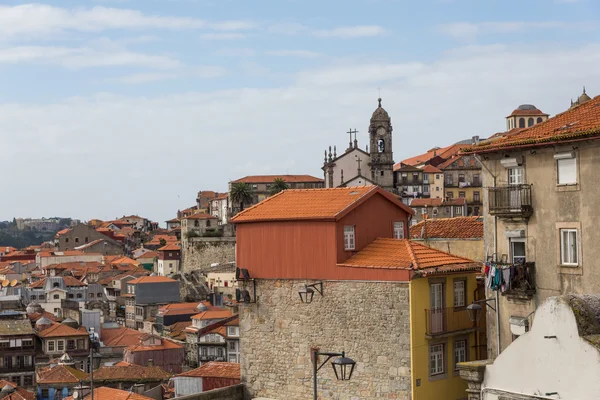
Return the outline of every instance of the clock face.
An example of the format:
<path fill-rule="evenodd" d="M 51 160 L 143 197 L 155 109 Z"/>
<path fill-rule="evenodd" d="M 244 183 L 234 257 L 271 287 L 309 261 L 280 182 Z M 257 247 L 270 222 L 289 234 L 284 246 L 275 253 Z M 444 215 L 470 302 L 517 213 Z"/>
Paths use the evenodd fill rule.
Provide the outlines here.
<path fill-rule="evenodd" d="M 379 127 L 377 130 L 377 134 L 380 135 L 384 135 L 385 133 L 385 129 L 383 127 Z"/>

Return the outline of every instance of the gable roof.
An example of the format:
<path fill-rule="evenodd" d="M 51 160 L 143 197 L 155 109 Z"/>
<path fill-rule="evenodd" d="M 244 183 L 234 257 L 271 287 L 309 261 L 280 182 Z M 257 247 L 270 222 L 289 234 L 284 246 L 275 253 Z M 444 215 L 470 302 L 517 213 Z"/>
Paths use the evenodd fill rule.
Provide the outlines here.
<path fill-rule="evenodd" d="M 153 400 L 152 398 L 133 392 L 118 389 L 107 387 L 99 387 L 94 389 L 94 399 L 97 400 Z M 91 393 L 78 400 L 88 400 L 92 398 Z M 73 395 L 68 397 L 64 398 L 64 400 L 74 400 Z"/>
<path fill-rule="evenodd" d="M 145 334 L 140 331 L 125 327 L 120 327 L 118 328 L 107 329 L 105 328 L 101 328 L 101 335 L 104 346 L 109 347 L 125 347 L 139 343 L 140 338 Z"/>
<path fill-rule="evenodd" d="M 157 251 L 180 251 L 181 249 L 179 245 L 172 243 L 171 243 L 157 249 Z"/>
<path fill-rule="evenodd" d="M 220 310 L 211 310 L 203 311 L 197 314 L 192 316 L 191 319 L 207 320 L 216 319 L 224 319 L 232 316 L 233 314 L 231 310 L 227 309 L 222 309 Z"/>
<path fill-rule="evenodd" d="M 421 221 L 415 225 L 411 226 L 410 231 L 410 238 L 444 238 L 467 239 L 478 239 L 483 238 L 483 221 L 482 217 L 472 216 L 470 217 L 460 217 L 436 219 L 432 219 Z"/>
<path fill-rule="evenodd" d="M 290 183 L 305 182 L 323 182 L 323 179 L 319 178 L 309 175 L 260 175 L 256 176 L 247 176 L 233 181 L 230 183 L 272 183 L 276 179 L 282 179 L 286 182 Z"/>
<path fill-rule="evenodd" d="M 134 364 L 130 364 L 126 366 L 104 366 L 94 371 L 94 380 L 103 381 L 131 381 L 135 382 L 144 381 L 165 381 L 169 379 L 171 375 L 157 366 L 145 366 Z"/>
<path fill-rule="evenodd" d="M 393 195 L 377 186 L 320 189 L 290 189 L 282 191 L 239 213 L 230 220 L 235 223 L 270 221 L 308 220 L 317 220 L 334 221 L 338 220 L 362 203 L 374 195 L 381 195 L 411 215 L 415 212 L 404 204 Z"/>
<path fill-rule="evenodd" d="M 481 270 L 483 264 L 466 258 L 456 256 L 407 239 L 378 238 L 353 256 L 337 266 L 346 267 L 380 269 L 414 270 L 419 276 L 457 272 L 477 272 Z"/>
<path fill-rule="evenodd" d="M 126 283 L 130 284 L 137 284 L 156 283 L 177 282 L 179 282 L 175 280 L 164 276 L 145 276 L 131 280 Z"/>
<path fill-rule="evenodd" d="M 465 146 L 464 144 L 452 144 L 454 145 L 447 146 L 443 148 L 435 148 L 430 150 L 425 153 L 406 159 L 394 165 L 394 170 L 396 170 L 403 165 L 410 165 L 414 166 L 425 163 L 435 157 L 441 157 L 442 159 L 446 159 L 457 153 L 461 148 Z"/>
<path fill-rule="evenodd" d="M 576 106 L 532 126 L 521 130 L 511 136 L 501 136 L 493 140 L 482 141 L 478 145 L 465 147 L 462 152 L 469 153 L 482 153 L 495 151 L 503 149 L 536 147 L 548 145 L 558 142 L 570 142 L 600 138 L 600 96 L 596 96 L 591 100 Z"/>
<path fill-rule="evenodd" d="M 59 383 L 78 383 L 83 380 L 88 378 L 89 375 L 85 372 L 75 368 L 64 365 L 58 365 L 41 370 L 38 370 L 36 382 L 44 384 Z"/>
<path fill-rule="evenodd" d="M 4 388 L 7 385 L 15 389 L 13 392 L 3 397 L 0 397 L 0 400 L 35 400 L 35 394 L 23 388 L 16 385 L 15 383 L 2 379 L 0 382 L 0 388 Z"/>
<path fill-rule="evenodd" d="M 160 337 L 160 344 L 147 345 L 143 343 L 144 337 L 142 337 L 138 343 L 127 347 L 127 351 L 132 352 L 153 351 L 162 350 L 179 349 L 183 349 L 184 345 L 176 343 L 165 338 Z"/>
<path fill-rule="evenodd" d="M 423 172 L 428 173 L 442 173 L 443 171 L 436 167 L 431 165 L 426 165 L 426 166 L 422 168 Z"/>
<path fill-rule="evenodd" d="M 193 377 L 202 378 L 206 377 L 215 378 L 240 379 L 240 363 L 220 362 L 211 361 L 198 368 L 177 375 L 174 377 Z"/>
<path fill-rule="evenodd" d="M 60 323 L 54 323 L 53 325 L 37 333 L 41 338 L 63 337 L 76 336 L 88 336 L 88 332 L 86 331 L 85 327 L 82 326 L 77 329 Z"/>

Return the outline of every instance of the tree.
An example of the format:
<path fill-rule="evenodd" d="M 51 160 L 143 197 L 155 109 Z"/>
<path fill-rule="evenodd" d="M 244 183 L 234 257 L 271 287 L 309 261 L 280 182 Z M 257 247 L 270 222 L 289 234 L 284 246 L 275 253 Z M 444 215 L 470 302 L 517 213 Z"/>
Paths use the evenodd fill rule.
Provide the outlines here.
<path fill-rule="evenodd" d="M 277 194 L 278 193 L 284 190 L 289 189 L 289 187 L 286 183 L 284 179 L 280 178 L 275 178 L 269 189 L 271 195 Z"/>
<path fill-rule="evenodd" d="M 165 239 L 163 238 L 162 237 L 159 241 L 161 247 L 162 247 L 166 246 L 167 243 Z"/>
<path fill-rule="evenodd" d="M 252 202 L 253 198 L 253 191 L 250 185 L 246 183 L 242 182 L 233 183 L 231 187 L 230 194 L 233 204 L 238 203 L 240 206 L 240 211 L 244 211 L 244 204 L 248 204 Z"/>

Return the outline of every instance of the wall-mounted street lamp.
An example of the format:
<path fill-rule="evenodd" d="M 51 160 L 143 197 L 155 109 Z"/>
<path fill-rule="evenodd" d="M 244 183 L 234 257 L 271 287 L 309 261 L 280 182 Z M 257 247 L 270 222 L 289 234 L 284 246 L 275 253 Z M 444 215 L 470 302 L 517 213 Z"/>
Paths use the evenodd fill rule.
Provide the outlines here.
<path fill-rule="evenodd" d="M 491 305 L 487 303 L 493 301 L 496 306 L 496 298 L 487 299 L 475 301 L 467 307 L 467 311 L 470 321 L 478 323 L 481 318 L 483 307 L 477 303 L 486 303 L 486 306 L 497 312 L 496 308 L 492 307 Z"/>
<path fill-rule="evenodd" d="M 308 285 L 305 285 L 305 287 L 299 291 L 299 295 L 302 303 L 310 303 L 312 302 L 315 290 L 322 296 L 323 296 L 323 285 L 322 281 L 317 283 L 312 284 Z"/>
<path fill-rule="evenodd" d="M 345 356 L 345 352 L 338 353 L 326 352 L 320 352 L 316 349 L 312 349 L 313 376 L 313 399 L 317 400 L 317 373 L 331 358 L 336 357 L 331 363 L 337 380 L 350 380 L 356 364 L 355 361 Z M 317 366 L 319 355 L 327 357 L 323 363 L 319 366 Z"/>

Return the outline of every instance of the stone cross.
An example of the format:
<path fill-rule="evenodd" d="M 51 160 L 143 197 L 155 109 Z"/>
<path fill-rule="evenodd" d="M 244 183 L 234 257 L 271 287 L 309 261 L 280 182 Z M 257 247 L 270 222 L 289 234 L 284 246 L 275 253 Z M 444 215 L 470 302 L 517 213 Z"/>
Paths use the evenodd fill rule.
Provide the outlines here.
<path fill-rule="evenodd" d="M 359 157 L 357 157 L 358 169 L 358 175 L 361 175 L 361 165 L 362 159 Z"/>
<path fill-rule="evenodd" d="M 353 148 L 352 141 L 352 134 L 354 134 L 355 136 L 355 141 L 354 139 L 355 145 L 354 147 L 356 147 L 356 136 L 357 131 L 355 128 L 354 130 L 350 129 L 349 130 L 347 133 L 349 134 L 349 150 Z"/>

